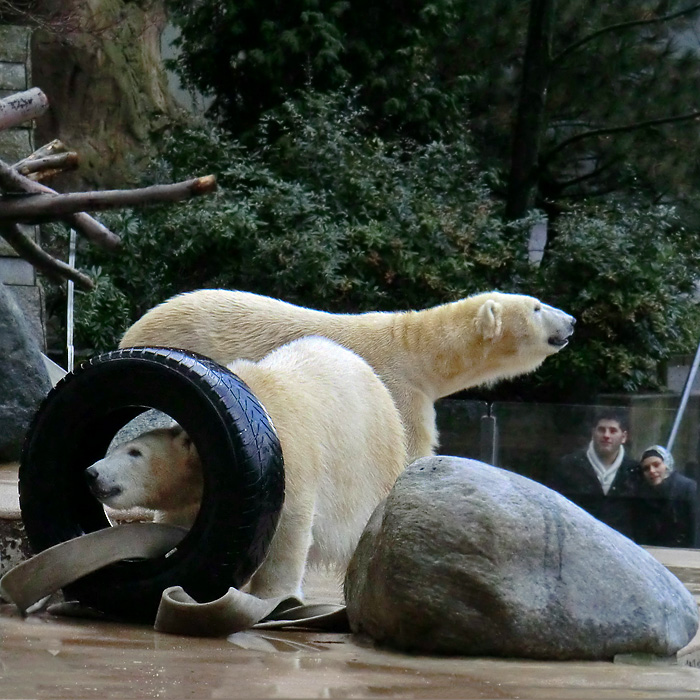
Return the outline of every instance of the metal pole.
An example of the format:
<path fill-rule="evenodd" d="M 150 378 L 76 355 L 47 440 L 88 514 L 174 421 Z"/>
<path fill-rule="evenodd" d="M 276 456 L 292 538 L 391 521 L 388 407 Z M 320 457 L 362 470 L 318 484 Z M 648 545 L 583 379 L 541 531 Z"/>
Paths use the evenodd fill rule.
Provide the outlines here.
<path fill-rule="evenodd" d="M 67 371 L 72 373 L 74 366 L 74 346 L 73 342 L 74 322 L 74 282 L 69 280 L 67 286 L 67 321 L 66 325 L 67 329 Z M 69 266 L 75 267 L 76 247 L 76 232 L 72 228 L 70 231 L 69 256 Z"/>
<path fill-rule="evenodd" d="M 670 435 L 667 443 L 666 448 L 670 453 L 673 447 L 684 412 L 692 389 L 697 371 L 700 364 L 700 344 L 699 342 L 695 356 L 687 377 L 683 390 L 680 403 L 674 421 Z"/>
<path fill-rule="evenodd" d="M 498 427 L 496 417 L 491 414 L 491 405 L 489 403 L 488 414 L 481 417 L 480 434 L 480 460 L 486 463 L 497 467 L 498 445 Z"/>

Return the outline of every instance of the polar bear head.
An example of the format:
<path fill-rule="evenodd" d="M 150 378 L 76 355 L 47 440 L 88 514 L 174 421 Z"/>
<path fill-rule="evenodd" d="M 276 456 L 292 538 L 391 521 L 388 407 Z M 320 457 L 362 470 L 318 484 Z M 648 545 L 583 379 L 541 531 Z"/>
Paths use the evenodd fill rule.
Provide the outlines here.
<path fill-rule="evenodd" d="M 404 333 L 408 337 L 415 338 L 429 360 L 428 371 L 432 373 L 431 381 L 437 387 L 436 396 L 444 396 L 475 386 L 492 384 L 500 380 L 528 373 L 534 370 L 549 356 L 565 347 L 574 329 L 575 319 L 570 315 L 531 296 L 494 292 L 487 292 L 410 315 L 405 322 L 413 326 Z M 421 366 L 426 371 L 425 361 Z"/>
<path fill-rule="evenodd" d="M 535 369 L 549 356 L 559 351 L 566 346 L 574 330 L 575 318 L 561 310 L 530 296 L 491 292 L 466 299 L 473 318 L 477 346 L 492 362 L 492 370 L 501 378 L 527 373 Z"/>
<path fill-rule="evenodd" d="M 537 347 L 546 355 L 553 354 L 563 348 L 574 331 L 575 318 L 566 313 L 531 296 L 493 292 L 473 298 L 477 303 L 476 326 L 481 336 L 486 340 L 496 340 L 510 335 L 519 342 L 524 341 Z"/>
<path fill-rule="evenodd" d="M 168 427 L 145 432 L 136 438 L 116 447 L 103 458 L 86 469 L 85 474 L 91 493 L 103 504 L 118 510 L 140 507 L 158 511 L 176 511 L 197 506 L 201 500 L 203 485 L 201 463 L 196 449 L 192 441 L 180 426 Z"/>

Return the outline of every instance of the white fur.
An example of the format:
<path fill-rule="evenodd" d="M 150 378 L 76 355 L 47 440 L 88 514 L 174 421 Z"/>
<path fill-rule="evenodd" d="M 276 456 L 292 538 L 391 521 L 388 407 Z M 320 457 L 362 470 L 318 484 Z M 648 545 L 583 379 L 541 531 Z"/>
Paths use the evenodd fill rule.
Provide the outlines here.
<path fill-rule="evenodd" d="M 246 292 L 213 289 L 197 291 L 177 296 L 150 310 L 126 332 L 120 344 L 121 348 L 139 346 L 170 346 L 200 353 L 225 365 L 239 358 L 258 360 L 280 345 L 307 335 L 325 336 L 356 352 L 370 364 L 391 392 L 405 426 L 409 461 L 433 453 L 438 443 L 433 404 L 437 399 L 465 389 L 533 371 L 549 356 L 562 348 L 573 331 L 574 317 L 529 296 L 489 292 L 421 311 L 350 314 L 332 314 L 297 306 L 278 300 Z"/>
<path fill-rule="evenodd" d="M 201 463 L 194 444 L 179 426 L 160 428 L 142 434 L 135 439 L 117 446 L 102 459 L 96 462 L 86 470 L 86 477 L 94 495 L 111 509 L 120 510 L 141 509 L 158 510 L 167 502 L 169 513 L 167 519 L 156 513 L 156 520 L 185 526 L 190 525 L 197 512 L 202 493 Z"/>
<path fill-rule="evenodd" d="M 366 362 L 354 353 L 324 338 L 308 337 L 283 346 L 256 363 L 239 359 L 228 367 L 248 385 L 269 413 L 280 439 L 285 465 L 285 503 L 267 558 L 250 582 L 251 593 L 264 597 L 301 594 L 301 584 L 308 557 L 314 563 L 346 567 L 372 511 L 387 494 L 407 462 L 402 422 L 389 392 Z M 202 471 L 195 449 L 180 430 L 153 430 L 122 446 L 87 470 L 93 493 L 105 504 L 123 509 L 138 506 L 156 509 L 158 521 L 190 524 L 202 495 Z"/>

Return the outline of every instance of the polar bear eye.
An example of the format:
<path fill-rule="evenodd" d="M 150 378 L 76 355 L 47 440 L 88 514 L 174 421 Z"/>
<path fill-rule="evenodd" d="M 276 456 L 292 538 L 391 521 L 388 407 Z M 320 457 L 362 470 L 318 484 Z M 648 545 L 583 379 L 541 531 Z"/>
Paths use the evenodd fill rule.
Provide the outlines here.
<path fill-rule="evenodd" d="M 542 308 L 541 304 L 536 304 L 534 308 L 534 311 L 537 312 L 541 312 Z"/>
<path fill-rule="evenodd" d="M 138 457 L 142 456 L 142 452 L 139 449 L 135 448 L 130 448 L 127 454 L 131 457 Z"/>

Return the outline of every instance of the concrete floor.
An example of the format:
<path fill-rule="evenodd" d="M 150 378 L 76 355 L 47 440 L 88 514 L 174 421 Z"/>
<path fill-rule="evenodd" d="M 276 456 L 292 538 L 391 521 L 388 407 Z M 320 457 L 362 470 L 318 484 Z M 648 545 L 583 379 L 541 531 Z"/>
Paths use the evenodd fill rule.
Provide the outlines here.
<path fill-rule="evenodd" d="M 628 659 L 611 662 L 540 662 L 508 659 L 416 656 L 375 648 L 371 642 L 345 634 L 296 631 L 248 631 L 222 639 L 185 638 L 158 633 L 148 627 L 51 616 L 45 612 L 22 619 L 12 605 L 0 603 L 0 698 L 288 698 L 523 698 L 542 699 L 700 698 L 700 634 L 674 660 Z M 648 550 L 674 572 L 698 598 L 700 594 L 700 551 L 652 549 Z M 308 602 L 341 601 L 341 588 L 338 579 L 319 572 L 311 572 L 305 589 Z M 12 516 L 14 479 L 12 467 L 0 468 L 0 518 Z"/>
<path fill-rule="evenodd" d="M 451 698 L 613 699 L 624 698 L 697 698 L 700 693 L 700 670 L 689 666 L 647 663 L 643 665 L 596 662 L 541 662 L 479 658 L 439 658 L 401 654 L 374 648 L 369 642 L 344 634 L 292 631 L 252 631 L 235 634 L 226 639 L 196 639 L 160 634 L 147 627 L 53 617 L 45 613 L 21 619 L 11 605 L 0 606 L 0 698 Z M 337 590 L 333 581 L 316 573 L 310 582 L 309 600 L 333 598 Z"/>

